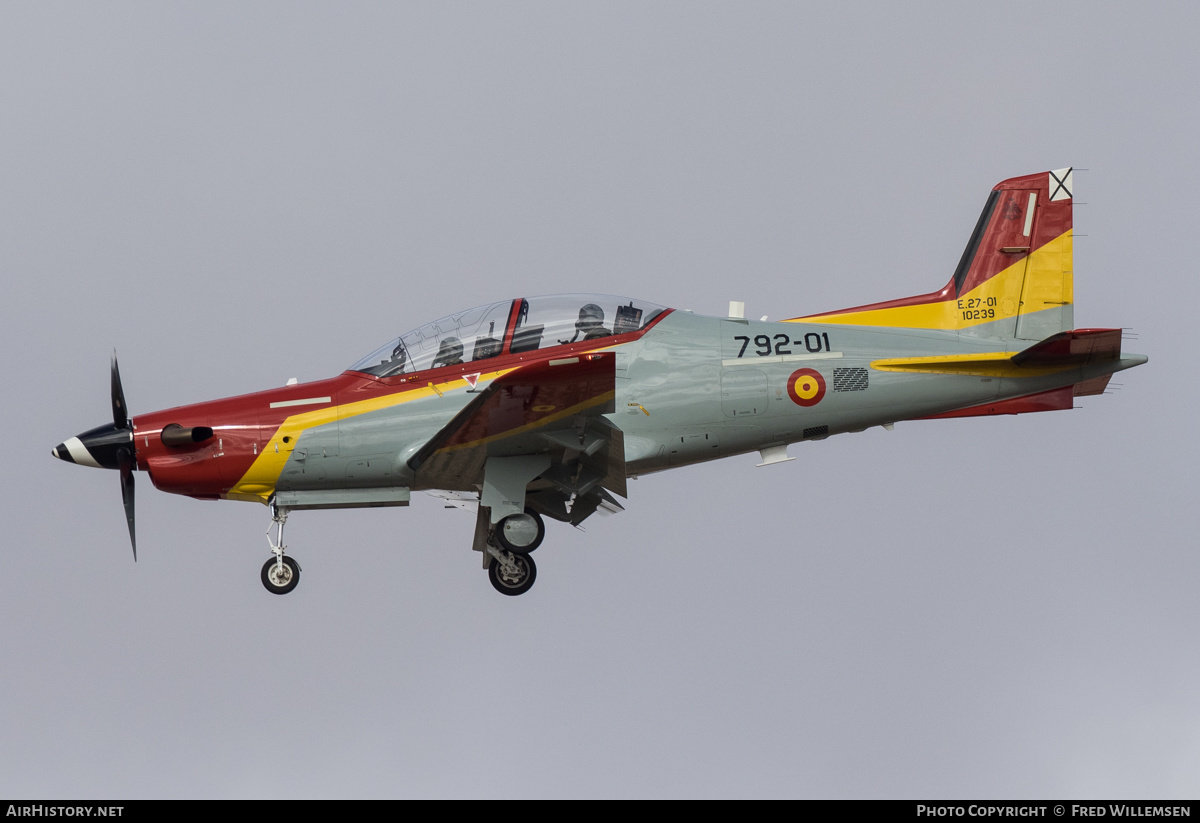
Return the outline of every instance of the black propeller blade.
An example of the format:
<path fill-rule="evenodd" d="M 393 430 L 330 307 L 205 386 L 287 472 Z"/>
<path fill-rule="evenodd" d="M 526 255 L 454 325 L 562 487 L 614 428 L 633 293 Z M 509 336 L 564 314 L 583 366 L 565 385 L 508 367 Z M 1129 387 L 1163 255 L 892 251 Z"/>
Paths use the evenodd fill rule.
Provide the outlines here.
<path fill-rule="evenodd" d="M 135 563 L 137 559 L 136 551 L 134 482 L 133 472 L 135 467 L 132 446 L 132 429 L 129 419 L 119 371 L 116 353 L 114 349 L 111 362 L 111 396 L 114 426 L 119 430 L 129 430 L 130 448 L 121 448 L 117 450 L 117 459 L 121 482 L 122 497 Z"/>
<path fill-rule="evenodd" d="M 133 458 L 128 450 L 123 448 L 118 451 L 118 458 L 123 502 L 129 531 L 134 560 L 137 561 L 136 548 L 135 521 L 135 500 L 134 495 L 135 483 L 133 473 Z"/>
<path fill-rule="evenodd" d="M 120 377 L 116 353 L 114 349 L 111 361 L 111 396 L 114 425 L 119 429 L 129 428 L 128 414 Z"/>
<path fill-rule="evenodd" d="M 111 360 L 111 391 L 112 423 L 96 427 L 58 444 L 52 451 L 52 456 L 63 461 L 98 468 L 120 470 L 122 495 L 135 563 L 136 551 L 133 471 L 136 467 L 133 423 L 129 418 L 115 350 Z M 206 433 L 211 437 L 213 431 L 204 427 L 193 427 L 187 431 L 193 439 L 199 440 L 196 435 Z"/>

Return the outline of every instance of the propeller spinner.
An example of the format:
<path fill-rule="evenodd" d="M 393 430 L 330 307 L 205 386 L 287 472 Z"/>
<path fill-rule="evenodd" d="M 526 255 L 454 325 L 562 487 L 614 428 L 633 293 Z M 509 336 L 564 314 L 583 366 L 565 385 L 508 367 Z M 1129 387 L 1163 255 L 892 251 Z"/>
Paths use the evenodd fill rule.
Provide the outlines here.
<path fill-rule="evenodd" d="M 115 351 L 111 363 L 111 397 L 113 422 L 91 429 L 56 446 L 52 451 L 54 457 L 68 462 L 99 468 L 117 469 L 120 473 L 122 496 L 135 562 L 136 552 L 134 492 L 135 484 L 133 474 L 135 467 L 132 424 L 129 420 Z"/>

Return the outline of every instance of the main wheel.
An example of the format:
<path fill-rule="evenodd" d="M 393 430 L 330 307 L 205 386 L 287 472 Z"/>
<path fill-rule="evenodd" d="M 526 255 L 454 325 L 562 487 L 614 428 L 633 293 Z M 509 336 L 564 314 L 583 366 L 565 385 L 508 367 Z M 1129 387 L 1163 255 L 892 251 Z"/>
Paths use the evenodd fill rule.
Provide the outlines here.
<path fill-rule="evenodd" d="M 513 552 L 510 555 L 515 566 L 513 570 L 505 571 L 505 565 L 493 558 L 489 566 L 489 579 L 496 590 L 505 595 L 514 596 L 522 594 L 531 588 L 536 578 L 536 566 L 530 556 Z"/>
<path fill-rule="evenodd" d="M 300 567 L 291 557 L 283 556 L 281 569 L 277 559 L 273 557 L 266 562 L 262 568 L 261 579 L 264 586 L 271 593 L 281 595 L 291 592 L 299 583 Z"/>
<path fill-rule="evenodd" d="M 527 554 L 539 547 L 545 536 L 545 528 L 543 518 L 531 509 L 526 509 L 524 513 L 510 515 L 504 518 L 498 523 L 495 534 L 497 540 L 504 549 L 520 554 Z"/>

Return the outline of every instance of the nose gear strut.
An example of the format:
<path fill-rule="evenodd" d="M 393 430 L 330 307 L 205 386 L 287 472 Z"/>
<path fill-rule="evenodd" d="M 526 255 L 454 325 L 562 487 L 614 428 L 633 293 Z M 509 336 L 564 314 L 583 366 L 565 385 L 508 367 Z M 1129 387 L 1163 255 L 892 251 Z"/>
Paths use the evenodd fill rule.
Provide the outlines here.
<path fill-rule="evenodd" d="M 285 555 L 286 546 L 283 542 L 283 533 L 289 510 L 285 507 L 278 507 L 272 499 L 270 506 L 272 514 L 272 522 L 267 531 L 267 537 L 270 548 L 275 557 L 267 561 L 262 568 L 261 577 L 264 587 L 271 593 L 280 595 L 290 593 L 299 582 L 300 566 L 294 559 Z M 272 540 L 270 531 L 277 523 L 278 527 L 277 539 Z"/>

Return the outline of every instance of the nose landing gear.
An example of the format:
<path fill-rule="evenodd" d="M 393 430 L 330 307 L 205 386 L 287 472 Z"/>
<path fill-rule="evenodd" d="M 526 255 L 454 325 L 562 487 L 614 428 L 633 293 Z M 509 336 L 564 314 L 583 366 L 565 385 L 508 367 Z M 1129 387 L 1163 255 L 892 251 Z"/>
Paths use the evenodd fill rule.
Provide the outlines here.
<path fill-rule="evenodd" d="M 272 552 L 275 556 L 264 564 L 261 571 L 261 579 L 264 586 L 271 593 L 281 595 L 291 592 L 298 584 L 301 570 L 299 564 L 292 558 L 285 555 L 286 547 L 283 542 L 283 532 L 289 509 L 278 507 L 271 503 L 272 525 L 268 527 L 267 538 Z M 278 529 L 277 539 L 273 541 L 269 532 L 277 523 Z"/>

